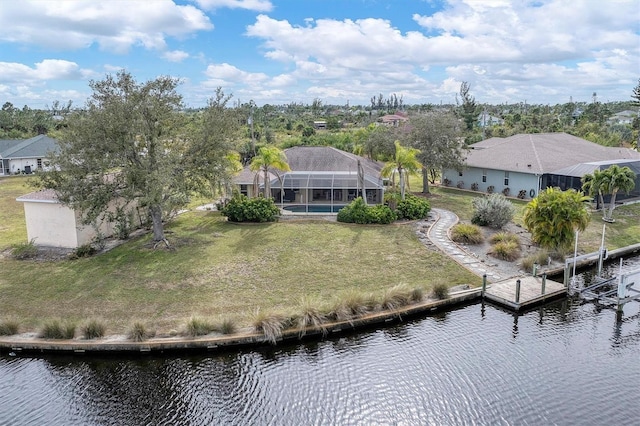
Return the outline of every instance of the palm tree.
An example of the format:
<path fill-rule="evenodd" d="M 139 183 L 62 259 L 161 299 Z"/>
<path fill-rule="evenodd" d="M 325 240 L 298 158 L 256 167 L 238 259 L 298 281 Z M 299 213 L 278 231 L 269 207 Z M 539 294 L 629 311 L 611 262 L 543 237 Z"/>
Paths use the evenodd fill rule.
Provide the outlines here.
<path fill-rule="evenodd" d="M 603 191 L 604 184 L 606 176 L 602 174 L 602 170 L 596 169 L 592 174 L 588 174 L 584 175 L 581 179 L 582 185 L 582 189 L 588 196 L 593 197 L 597 196 L 598 198 L 596 205 L 596 210 L 599 210 L 600 208 L 604 208 Z"/>
<path fill-rule="evenodd" d="M 619 191 L 623 191 L 628 194 L 632 190 L 635 188 L 635 182 L 636 174 L 628 167 L 620 167 L 617 165 L 613 165 L 602 172 L 607 178 L 606 183 L 605 194 L 611 194 L 611 198 L 609 204 L 609 208 L 606 213 L 605 220 L 612 222 L 613 220 L 612 215 L 615 208 L 616 195 Z"/>
<path fill-rule="evenodd" d="M 398 174 L 401 199 L 405 200 L 405 188 L 409 188 L 409 181 L 407 175 L 416 174 L 422 170 L 422 165 L 416 157 L 421 152 L 414 148 L 408 148 L 402 147 L 399 141 L 395 141 L 395 152 L 393 160 L 387 162 L 381 171 L 381 175 L 384 177 L 391 177 L 392 188 L 395 188 L 395 175 Z"/>
<path fill-rule="evenodd" d="M 570 248 L 574 238 L 575 230 L 584 231 L 589 223 L 590 215 L 583 202 L 588 198 L 572 189 L 565 191 L 551 187 L 540 192 L 538 196 L 526 205 L 524 212 L 523 219 L 526 228 L 532 235 L 534 241 L 544 247 L 562 252 Z"/>
<path fill-rule="evenodd" d="M 270 198 L 271 192 L 270 187 L 269 170 L 274 171 L 280 180 L 280 176 L 277 172 L 277 170 L 286 171 L 290 171 L 286 156 L 282 150 L 274 146 L 266 146 L 260 148 L 257 155 L 252 160 L 250 166 L 250 170 L 256 172 L 254 183 L 255 193 L 258 193 L 259 179 L 260 173 L 263 173 L 264 187 L 264 198 Z"/>

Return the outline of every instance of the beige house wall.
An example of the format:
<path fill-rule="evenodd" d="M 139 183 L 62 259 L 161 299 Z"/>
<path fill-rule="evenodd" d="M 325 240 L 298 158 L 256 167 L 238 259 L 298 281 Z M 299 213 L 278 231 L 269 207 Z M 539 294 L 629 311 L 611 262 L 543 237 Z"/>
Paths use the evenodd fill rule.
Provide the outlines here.
<path fill-rule="evenodd" d="M 92 242 L 98 233 L 93 226 L 82 225 L 80 214 L 69 208 L 57 202 L 23 201 L 27 228 L 28 241 L 33 240 L 35 245 L 68 248 L 75 248 Z M 114 223 L 101 220 L 98 230 L 105 238 L 114 235 Z M 137 216 L 134 220 L 139 227 Z M 115 207 L 108 210 L 115 211 Z"/>
<path fill-rule="evenodd" d="M 78 232 L 76 228 L 76 219 L 74 211 L 58 203 L 52 203 L 32 202 L 24 201 L 24 207 L 28 240 L 33 240 L 36 245 L 69 248 L 75 248 L 80 245 Z"/>

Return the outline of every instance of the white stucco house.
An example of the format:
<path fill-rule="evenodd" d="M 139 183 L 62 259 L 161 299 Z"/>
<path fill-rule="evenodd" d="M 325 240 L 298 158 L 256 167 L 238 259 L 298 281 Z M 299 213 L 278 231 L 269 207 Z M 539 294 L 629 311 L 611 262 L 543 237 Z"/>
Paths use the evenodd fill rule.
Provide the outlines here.
<path fill-rule="evenodd" d="M 73 249 L 93 242 L 98 233 L 107 238 L 114 234 L 114 223 L 100 220 L 96 227 L 82 224 L 81 215 L 69 207 L 62 204 L 58 199 L 54 190 L 44 189 L 27 194 L 18 198 L 17 202 L 22 202 L 24 207 L 28 241 L 33 241 L 35 245 L 39 246 L 65 248 Z M 140 220 L 138 216 L 136 225 L 140 226 Z"/>
<path fill-rule="evenodd" d="M 46 135 L 40 135 L 26 140 L 0 140 L 0 176 L 18 174 L 29 174 L 38 170 L 47 170 L 49 166 L 47 157 L 58 149 L 58 143 L 55 139 L 51 138 Z"/>
<path fill-rule="evenodd" d="M 583 175 L 616 164 L 634 169 L 640 167 L 640 153 L 630 148 L 612 147 L 605 147 L 565 133 L 547 133 L 545 134 L 520 134 L 505 138 L 494 137 L 471 145 L 467 154 L 463 170 L 445 169 L 442 176 L 443 185 L 485 192 L 501 192 L 509 196 L 527 199 L 535 197 L 539 191 L 548 187 L 558 187 L 564 190 L 570 188 L 581 189 L 581 179 Z M 640 181 L 629 197 L 640 197 Z M 621 193 L 619 199 L 624 199 L 625 195 Z"/>

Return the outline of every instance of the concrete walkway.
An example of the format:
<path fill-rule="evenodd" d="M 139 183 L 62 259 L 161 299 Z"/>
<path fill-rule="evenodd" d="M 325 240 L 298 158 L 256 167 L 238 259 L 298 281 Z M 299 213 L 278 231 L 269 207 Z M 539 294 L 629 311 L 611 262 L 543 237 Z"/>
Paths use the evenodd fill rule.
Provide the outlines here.
<path fill-rule="evenodd" d="M 434 208 L 431 212 L 435 217 L 435 221 L 428 230 L 428 238 L 434 245 L 473 273 L 480 276 L 487 275 L 488 282 L 493 282 L 508 278 L 503 272 L 486 264 L 473 255 L 462 248 L 450 239 L 449 233 L 449 229 L 459 222 L 459 218 L 453 212 L 446 210 Z"/>

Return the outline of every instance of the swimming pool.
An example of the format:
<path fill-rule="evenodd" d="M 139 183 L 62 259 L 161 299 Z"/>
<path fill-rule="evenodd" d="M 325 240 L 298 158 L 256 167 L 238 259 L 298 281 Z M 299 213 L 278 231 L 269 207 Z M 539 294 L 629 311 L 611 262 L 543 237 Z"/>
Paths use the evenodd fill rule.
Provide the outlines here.
<path fill-rule="evenodd" d="M 318 204 L 306 205 L 299 205 L 292 205 L 284 206 L 282 209 L 294 213 L 336 213 L 346 205 L 322 205 Z"/>

